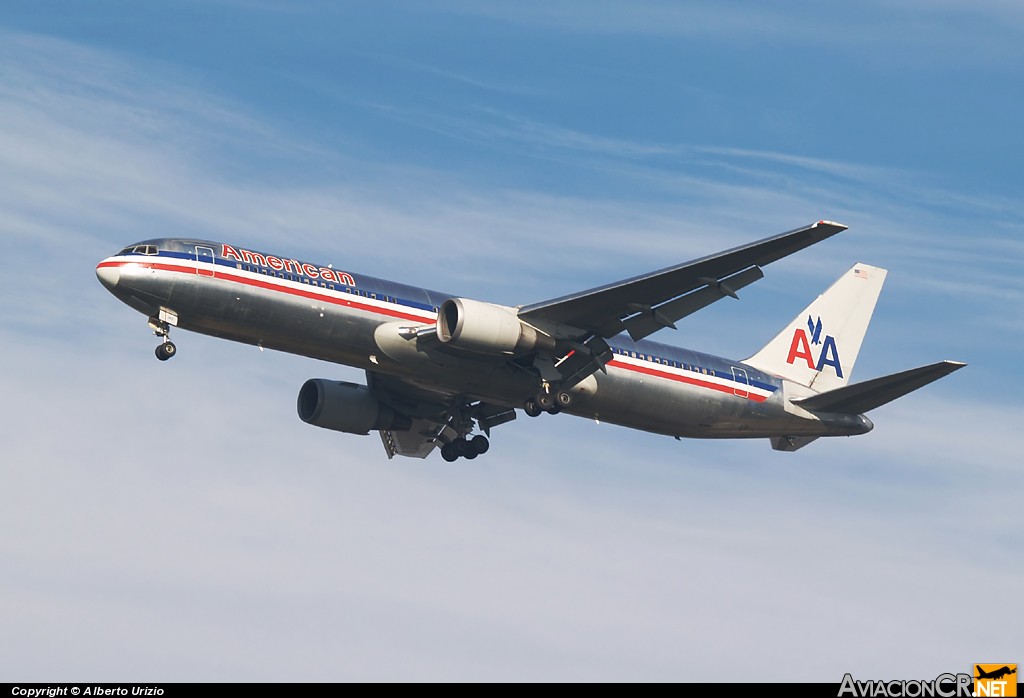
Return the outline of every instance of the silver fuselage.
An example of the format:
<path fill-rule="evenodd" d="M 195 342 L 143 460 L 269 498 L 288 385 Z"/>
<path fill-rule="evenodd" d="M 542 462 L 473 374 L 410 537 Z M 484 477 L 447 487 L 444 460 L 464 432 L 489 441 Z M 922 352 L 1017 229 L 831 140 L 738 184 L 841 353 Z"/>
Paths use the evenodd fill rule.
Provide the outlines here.
<path fill-rule="evenodd" d="M 454 351 L 442 345 L 426 349 L 398 334 L 401 328 L 434 325 L 438 306 L 453 296 L 287 258 L 280 258 L 214 242 L 178 239 L 160 239 L 141 242 L 99 263 L 96 275 L 117 298 L 147 316 L 170 315 L 177 327 L 207 335 L 388 374 L 419 387 L 442 394 L 519 409 L 537 390 L 537 376 L 516 361 Z M 861 415 L 813 414 L 790 403 L 790 398 L 808 396 L 809 390 L 739 362 L 651 341 L 634 342 L 625 334 L 608 341 L 614 353 L 604 372 L 595 373 L 596 388 L 566 411 L 575 415 L 670 436 L 717 438 L 853 435 L 871 430 L 871 422 Z"/>

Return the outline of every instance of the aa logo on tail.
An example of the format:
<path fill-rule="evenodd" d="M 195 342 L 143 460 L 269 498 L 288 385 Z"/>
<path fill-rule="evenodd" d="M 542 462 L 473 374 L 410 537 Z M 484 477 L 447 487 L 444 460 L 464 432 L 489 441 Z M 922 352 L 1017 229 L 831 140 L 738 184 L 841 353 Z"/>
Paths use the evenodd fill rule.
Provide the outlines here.
<path fill-rule="evenodd" d="M 787 360 L 787 364 L 795 364 L 798 359 L 805 361 L 809 369 L 821 372 L 825 366 L 832 366 L 838 378 L 843 378 L 843 372 L 835 340 L 832 335 L 826 335 L 822 338 L 822 323 L 820 315 L 816 320 L 808 315 L 807 330 L 798 327 L 794 332 Z M 812 346 L 817 347 L 817 359 L 812 352 Z"/>

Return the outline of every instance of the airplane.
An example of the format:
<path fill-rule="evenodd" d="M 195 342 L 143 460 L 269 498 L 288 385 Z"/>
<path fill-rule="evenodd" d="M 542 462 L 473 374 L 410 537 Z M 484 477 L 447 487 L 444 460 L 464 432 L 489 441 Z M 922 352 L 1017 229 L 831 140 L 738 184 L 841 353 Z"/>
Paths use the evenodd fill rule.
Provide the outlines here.
<path fill-rule="evenodd" d="M 366 385 L 323 378 L 309 379 L 299 389 L 296 412 L 304 423 L 355 435 L 378 431 L 389 459 L 397 455 L 424 458 L 437 448 L 444 460 L 473 459 L 489 450 L 491 429 L 516 419 L 518 410 L 532 417 L 560 412 L 678 438 L 768 438 L 774 450 L 796 451 L 820 437 L 863 434 L 874 428 L 866 413 L 965 366 L 961 362 L 943 361 L 859 383 L 848 383 L 887 271 L 858 262 L 757 353 L 740 362 L 645 339 L 722 298 L 738 298 L 737 291 L 764 277 L 762 267 L 846 230 L 840 223 L 820 222 L 664 269 L 551 300 L 510 307 L 428 290 L 220 242 L 173 238 L 154 239 L 132 244 L 97 265 L 97 278 L 113 295 L 148 318 L 149 326 L 161 340 L 154 353 L 164 362 L 178 353 L 170 337 L 172 327 L 364 369 Z"/>
<path fill-rule="evenodd" d="M 1016 673 L 1016 665 L 1012 669 L 1010 666 L 1006 665 L 998 669 L 988 672 L 982 670 L 981 665 L 975 665 L 976 673 L 975 679 L 988 679 L 997 680 L 1009 675 Z"/>

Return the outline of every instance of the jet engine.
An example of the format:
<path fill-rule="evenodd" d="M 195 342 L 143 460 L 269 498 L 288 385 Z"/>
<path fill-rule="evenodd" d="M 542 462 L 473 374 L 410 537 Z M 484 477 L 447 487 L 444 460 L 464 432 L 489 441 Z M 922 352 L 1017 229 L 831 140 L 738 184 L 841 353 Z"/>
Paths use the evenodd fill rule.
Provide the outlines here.
<path fill-rule="evenodd" d="M 437 318 L 437 336 L 443 342 L 462 349 L 487 354 L 504 354 L 521 355 L 538 349 L 553 350 L 556 344 L 551 337 L 522 322 L 511 309 L 483 302 L 461 298 L 453 298 L 446 301 L 440 306 Z"/>
<path fill-rule="evenodd" d="M 371 430 L 383 430 L 406 431 L 412 427 L 410 418 L 379 402 L 367 386 L 348 382 L 331 381 L 323 379 L 310 379 L 304 383 L 298 394 L 297 409 L 300 419 L 309 424 L 324 428 L 348 433 L 365 435 Z"/>

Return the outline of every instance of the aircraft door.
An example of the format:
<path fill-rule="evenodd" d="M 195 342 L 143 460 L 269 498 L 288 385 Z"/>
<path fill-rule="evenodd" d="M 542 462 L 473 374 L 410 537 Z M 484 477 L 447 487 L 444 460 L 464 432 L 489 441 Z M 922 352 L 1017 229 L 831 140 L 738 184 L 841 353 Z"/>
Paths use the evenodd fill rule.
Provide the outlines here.
<path fill-rule="evenodd" d="M 214 262 L 214 252 L 212 248 L 205 246 L 196 245 L 195 250 L 195 255 L 197 263 L 197 274 L 201 276 L 215 277 Z"/>
<path fill-rule="evenodd" d="M 734 395 L 746 398 L 749 394 L 748 388 L 749 382 L 747 372 L 742 368 L 734 366 L 732 368 L 732 372 L 735 383 L 734 384 Z"/>

